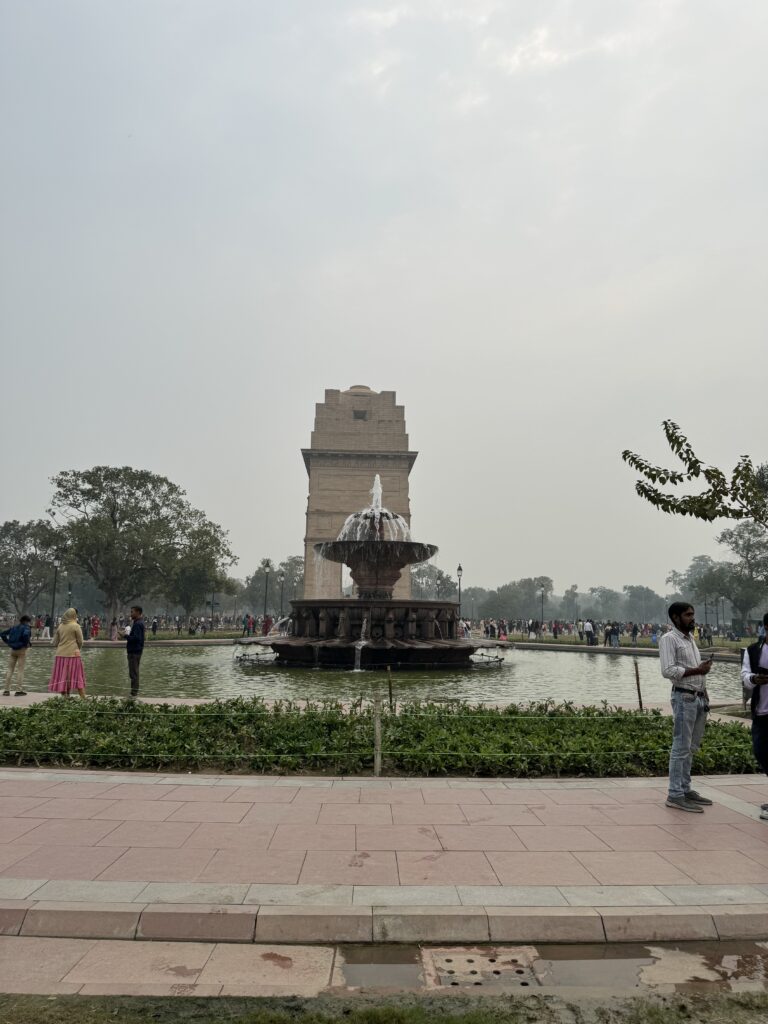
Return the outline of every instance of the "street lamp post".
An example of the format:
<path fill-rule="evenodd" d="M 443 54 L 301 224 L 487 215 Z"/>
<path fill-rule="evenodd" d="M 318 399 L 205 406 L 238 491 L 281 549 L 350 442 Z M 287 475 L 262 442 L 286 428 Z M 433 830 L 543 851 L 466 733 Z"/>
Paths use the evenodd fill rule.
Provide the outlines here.
<path fill-rule="evenodd" d="M 263 618 L 265 627 L 266 627 L 267 607 L 268 594 L 269 576 L 272 567 L 268 561 L 264 568 L 265 576 L 265 584 L 264 607 Z M 264 635 L 266 635 L 266 628 L 264 628 Z"/>
<path fill-rule="evenodd" d="M 281 572 L 278 577 L 278 580 L 280 584 L 280 617 L 283 618 L 284 600 L 284 592 L 285 574 Z"/>
<path fill-rule="evenodd" d="M 61 564 L 60 559 L 54 558 L 53 562 L 54 570 L 52 597 L 51 618 L 53 627 L 55 627 L 55 606 L 58 571 Z"/>
<path fill-rule="evenodd" d="M 461 617 L 461 582 L 463 573 L 463 569 L 460 562 L 457 568 L 458 588 L 458 613 L 460 619 Z"/>
<path fill-rule="evenodd" d="M 540 632 L 540 636 L 543 641 L 544 623 L 544 606 L 545 594 L 543 586 L 541 592 L 541 609 Z"/>

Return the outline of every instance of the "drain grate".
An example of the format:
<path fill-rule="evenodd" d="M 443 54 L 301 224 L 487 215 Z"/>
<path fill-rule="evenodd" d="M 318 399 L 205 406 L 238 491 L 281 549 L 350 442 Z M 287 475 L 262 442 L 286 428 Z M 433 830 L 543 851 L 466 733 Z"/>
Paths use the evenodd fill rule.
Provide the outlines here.
<path fill-rule="evenodd" d="M 529 947 L 511 947 L 424 949 L 425 973 L 434 987 L 472 988 L 505 986 L 525 988 L 538 986 L 538 981 L 531 966 L 536 951 Z"/>

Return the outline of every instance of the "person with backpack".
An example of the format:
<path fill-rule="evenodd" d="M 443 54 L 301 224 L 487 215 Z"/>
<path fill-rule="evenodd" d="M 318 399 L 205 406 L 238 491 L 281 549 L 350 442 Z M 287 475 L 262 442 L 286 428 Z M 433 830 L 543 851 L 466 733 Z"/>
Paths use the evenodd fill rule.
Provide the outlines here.
<path fill-rule="evenodd" d="M 752 721 L 751 730 L 754 757 L 764 772 L 768 775 L 768 684 L 768 645 L 765 639 L 765 627 L 768 627 L 768 612 L 763 617 L 763 636 L 743 651 L 741 678 L 745 693 L 749 696 Z M 760 818 L 768 821 L 768 803 L 761 805 Z"/>
<path fill-rule="evenodd" d="M 0 633 L 0 638 L 10 649 L 8 668 L 6 674 L 3 696 L 10 696 L 10 688 L 14 675 L 18 668 L 18 675 L 16 683 L 15 696 L 22 696 L 27 694 L 23 687 L 23 680 L 27 651 L 31 645 L 32 634 L 30 616 L 22 615 L 17 624 Z"/>

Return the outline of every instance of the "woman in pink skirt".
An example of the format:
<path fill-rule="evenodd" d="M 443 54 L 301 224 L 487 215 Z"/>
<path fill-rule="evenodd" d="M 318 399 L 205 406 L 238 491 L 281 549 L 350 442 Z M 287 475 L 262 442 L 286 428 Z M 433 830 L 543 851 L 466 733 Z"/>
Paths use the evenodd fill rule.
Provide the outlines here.
<path fill-rule="evenodd" d="M 77 621 L 77 613 L 73 607 L 65 612 L 53 638 L 53 644 L 57 651 L 48 688 L 50 692 L 67 696 L 75 689 L 81 698 L 85 698 L 85 678 L 81 655 L 83 640 L 83 633 Z"/>

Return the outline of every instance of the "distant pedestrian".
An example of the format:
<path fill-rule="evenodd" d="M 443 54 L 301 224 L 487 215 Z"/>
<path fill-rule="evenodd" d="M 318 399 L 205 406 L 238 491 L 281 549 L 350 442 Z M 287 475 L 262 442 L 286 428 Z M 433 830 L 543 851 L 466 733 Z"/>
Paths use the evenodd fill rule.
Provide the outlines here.
<path fill-rule="evenodd" d="M 158 619 L 156 615 L 152 620 L 151 629 L 153 639 L 155 638 L 158 630 Z"/>
<path fill-rule="evenodd" d="M 694 753 L 699 749 L 704 734 L 709 703 L 705 679 L 711 668 L 711 660 L 702 662 L 699 650 L 692 636 L 695 623 L 694 606 L 684 602 L 675 602 L 667 609 L 673 628 L 662 637 L 659 644 L 659 659 L 662 676 L 672 683 L 671 705 L 674 724 L 672 745 L 669 762 L 668 807 L 690 812 L 701 813 L 704 806 L 710 806 L 712 801 L 691 789 L 691 766 Z"/>
<path fill-rule="evenodd" d="M 0 633 L 0 639 L 10 648 L 8 668 L 6 672 L 3 696 L 10 696 L 10 687 L 15 674 L 18 670 L 18 675 L 16 679 L 15 696 L 27 695 L 23 687 L 23 681 L 27 651 L 31 645 L 32 633 L 30 616 L 22 615 L 17 624 Z"/>
<path fill-rule="evenodd" d="M 127 627 L 126 640 L 126 645 L 130 684 L 130 699 L 136 700 L 139 692 L 140 674 L 140 663 L 145 641 L 145 624 L 143 620 L 143 610 L 141 606 L 133 606 L 130 611 L 131 625 Z"/>
<path fill-rule="evenodd" d="M 52 673 L 48 686 L 48 691 L 68 697 L 72 691 L 77 691 L 81 698 L 85 697 L 85 677 L 81 654 L 83 642 L 83 633 L 77 621 L 77 610 L 71 607 L 64 614 L 54 634 L 53 641 L 56 652 Z"/>

